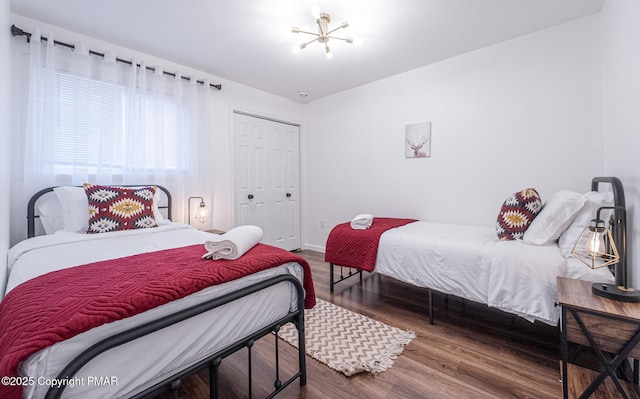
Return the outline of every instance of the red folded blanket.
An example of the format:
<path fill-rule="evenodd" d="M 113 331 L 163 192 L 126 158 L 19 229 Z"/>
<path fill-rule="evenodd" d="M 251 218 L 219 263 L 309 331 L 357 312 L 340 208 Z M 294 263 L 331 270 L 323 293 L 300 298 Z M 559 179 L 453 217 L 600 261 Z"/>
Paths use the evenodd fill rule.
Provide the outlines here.
<path fill-rule="evenodd" d="M 355 230 L 351 228 L 350 223 L 345 223 L 335 226 L 330 233 L 326 244 L 325 261 L 336 265 L 352 267 L 370 272 L 374 270 L 380 236 L 387 230 L 414 222 L 417 219 L 382 218 L 375 217 L 370 228 L 362 230 Z"/>
<path fill-rule="evenodd" d="M 304 269 L 305 309 L 315 306 L 315 293 L 309 265 L 303 258 L 284 250 L 259 243 L 238 260 L 202 260 L 203 245 L 196 245 L 142 254 L 60 270 L 37 277 L 14 288 L 0 303 L 0 376 L 5 377 L 17 376 L 19 364 L 37 351 L 103 324 L 126 318 L 186 296 L 213 285 L 220 284 L 290 262 L 299 263 Z M 21 398 L 22 387 L 0 384 L 0 398 Z"/>

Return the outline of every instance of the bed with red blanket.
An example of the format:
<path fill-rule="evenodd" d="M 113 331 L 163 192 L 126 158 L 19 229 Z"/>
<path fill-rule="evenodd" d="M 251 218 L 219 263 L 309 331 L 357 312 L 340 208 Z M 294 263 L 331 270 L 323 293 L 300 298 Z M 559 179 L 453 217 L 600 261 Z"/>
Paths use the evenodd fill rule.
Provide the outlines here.
<path fill-rule="evenodd" d="M 330 291 L 333 292 L 335 284 L 357 274 L 362 278 L 362 271 L 374 272 L 380 238 L 382 234 L 391 229 L 403 226 L 416 221 L 416 219 L 398 218 L 374 217 L 370 227 L 366 229 L 352 229 L 350 222 L 339 224 L 333 228 L 327 240 L 325 256 L 325 262 L 330 263 Z M 346 267 L 352 269 L 356 269 L 358 273 L 354 273 L 349 269 L 347 277 L 342 272 L 339 279 L 335 282 L 334 275 L 334 266 Z"/>
<path fill-rule="evenodd" d="M 594 216 L 598 207 L 624 206 L 624 195 L 620 181 L 614 178 L 595 178 L 592 182 L 592 190 L 584 194 L 563 190 L 553 195 L 546 201 L 537 215 L 518 236 L 501 240 L 502 230 L 494 226 L 478 226 L 437 223 L 404 219 L 374 218 L 368 229 L 353 229 L 349 223 L 338 224 L 330 233 L 327 241 L 325 259 L 330 265 L 330 289 L 334 292 L 334 266 L 341 266 L 337 283 L 358 274 L 362 280 L 362 270 L 376 273 L 428 290 L 429 321 L 433 324 L 432 290 L 479 303 L 534 321 L 557 325 L 559 317 L 556 280 L 557 276 L 600 282 L 613 283 L 613 277 L 608 268 L 590 269 L 570 254 L 578 237 Z M 507 198 L 503 207 L 508 215 L 519 202 L 512 200 L 518 195 L 529 191 L 524 190 Z M 598 190 L 599 183 L 610 183 L 614 190 Z M 345 277 L 342 266 L 349 268 Z"/>
<path fill-rule="evenodd" d="M 40 236 L 23 241 L 12 248 L 9 255 L 9 274 L 6 293 L 0 304 L 0 374 L 8 379 L 0 387 L 0 398 L 41 397 L 84 398 L 151 396 L 204 367 L 210 366 L 213 376 L 223 358 L 289 322 L 295 322 L 303 339 L 304 308 L 314 307 L 315 296 L 308 263 L 298 256 L 274 247 L 258 244 L 236 260 L 219 260 L 201 259 L 206 250 L 203 244 L 211 235 L 177 223 L 164 223 L 156 227 L 97 234 L 64 233 Z M 282 389 L 298 378 L 303 385 L 306 381 L 304 349 L 299 352 L 299 372 L 282 382 L 277 370 L 273 372 L 277 388 Z M 211 383 L 212 398 L 217 396 L 217 383 Z"/>

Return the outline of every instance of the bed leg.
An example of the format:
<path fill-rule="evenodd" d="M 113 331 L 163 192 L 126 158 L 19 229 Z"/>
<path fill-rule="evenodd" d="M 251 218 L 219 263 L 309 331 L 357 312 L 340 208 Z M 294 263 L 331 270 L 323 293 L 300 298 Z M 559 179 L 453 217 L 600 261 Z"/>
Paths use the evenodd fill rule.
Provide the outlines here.
<path fill-rule="evenodd" d="M 210 391 L 209 395 L 210 399 L 219 399 L 219 385 L 218 370 L 221 363 L 223 359 L 218 357 L 212 360 L 209 365 L 209 391 Z"/>
<path fill-rule="evenodd" d="M 433 322 L 433 300 L 432 289 L 429 288 L 428 290 L 429 310 L 429 324 L 431 325 L 435 324 Z"/>
<path fill-rule="evenodd" d="M 274 385 L 275 388 L 279 390 L 282 385 L 282 383 L 279 377 L 279 339 L 278 335 L 280 327 L 281 326 L 276 326 L 275 330 L 275 361 L 276 373 Z"/>
<path fill-rule="evenodd" d="M 304 310 L 299 313 L 298 321 L 296 324 L 298 331 L 298 353 L 299 359 L 300 381 L 300 386 L 306 385 L 307 376 L 306 371 L 306 352 L 305 343 Z"/>
<path fill-rule="evenodd" d="M 330 263 L 330 292 L 334 292 L 334 264 L 332 263 Z"/>
<path fill-rule="evenodd" d="M 248 350 L 248 398 L 251 399 L 252 397 L 252 347 L 255 341 L 251 340 L 249 341 L 248 341 L 246 345 Z"/>

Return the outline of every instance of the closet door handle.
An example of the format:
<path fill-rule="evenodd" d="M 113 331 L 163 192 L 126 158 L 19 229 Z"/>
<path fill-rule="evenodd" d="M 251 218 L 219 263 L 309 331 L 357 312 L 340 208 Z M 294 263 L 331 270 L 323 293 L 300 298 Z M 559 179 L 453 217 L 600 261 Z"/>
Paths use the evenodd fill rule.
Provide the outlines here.
<path fill-rule="evenodd" d="M 286 193 L 286 197 L 289 198 L 293 195 L 290 193 Z"/>
<path fill-rule="evenodd" d="M 251 200 L 255 197 L 254 196 L 253 194 L 249 194 L 248 197 L 249 200 Z"/>

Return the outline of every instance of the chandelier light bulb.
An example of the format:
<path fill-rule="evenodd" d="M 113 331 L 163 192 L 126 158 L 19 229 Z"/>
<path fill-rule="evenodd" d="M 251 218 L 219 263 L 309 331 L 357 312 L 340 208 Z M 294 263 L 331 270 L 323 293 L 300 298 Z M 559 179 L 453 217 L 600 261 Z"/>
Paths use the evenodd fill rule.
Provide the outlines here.
<path fill-rule="evenodd" d="M 327 59 L 331 59 L 333 58 L 333 54 L 329 46 L 326 46 L 326 52 L 325 52 Z"/>
<path fill-rule="evenodd" d="M 320 17 L 320 9 L 318 5 L 316 4 L 311 7 L 311 12 L 314 18 L 317 19 Z"/>

